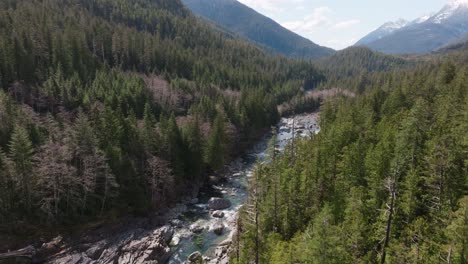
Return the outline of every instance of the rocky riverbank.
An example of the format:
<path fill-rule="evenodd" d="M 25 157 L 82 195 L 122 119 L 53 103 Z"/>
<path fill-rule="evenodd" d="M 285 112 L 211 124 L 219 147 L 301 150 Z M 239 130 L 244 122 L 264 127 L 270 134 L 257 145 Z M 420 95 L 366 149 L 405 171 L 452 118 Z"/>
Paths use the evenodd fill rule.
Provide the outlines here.
<path fill-rule="evenodd" d="M 267 144 L 270 137 L 266 137 L 253 147 L 249 153 L 228 165 L 221 180 L 217 177 L 210 178 L 210 187 L 201 190 L 198 197 L 193 199 L 188 199 L 169 210 L 166 214 L 151 220 L 147 218 L 134 218 L 122 219 L 119 224 L 98 227 L 79 236 L 64 238 L 59 236 L 52 240 L 35 247 L 29 247 L 25 252 L 31 253 L 32 258 L 29 262 L 29 257 L 18 259 L 22 263 L 32 262 L 85 264 L 92 263 L 132 263 L 136 264 L 151 263 L 167 263 L 171 264 L 188 263 L 199 263 L 220 264 L 229 263 L 229 254 L 233 237 L 236 231 L 236 226 L 238 211 L 247 199 L 248 193 L 248 178 L 252 176 L 257 161 L 267 157 Z M 293 136 L 305 136 L 319 131 L 318 124 L 318 113 L 300 115 L 290 118 L 283 118 L 278 125 L 278 138 L 280 151 Z M 0 257 L 0 263 L 20 263 L 10 258 L 3 261 Z"/>

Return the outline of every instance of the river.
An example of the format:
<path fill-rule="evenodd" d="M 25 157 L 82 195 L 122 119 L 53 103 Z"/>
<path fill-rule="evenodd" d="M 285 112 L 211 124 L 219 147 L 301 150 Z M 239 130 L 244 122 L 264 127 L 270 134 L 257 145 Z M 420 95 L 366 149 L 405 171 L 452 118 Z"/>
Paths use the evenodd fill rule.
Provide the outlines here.
<path fill-rule="evenodd" d="M 159 220 L 154 223 L 146 218 L 136 218 L 120 219 L 117 224 L 108 225 L 104 224 L 91 230 L 72 236 L 65 237 L 59 236 L 50 241 L 26 249 L 36 252 L 33 262 L 42 263 L 100 264 L 123 263 L 141 264 L 146 263 L 166 263 L 173 264 L 186 263 L 190 255 L 205 259 L 203 263 L 216 264 L 229 263 L 228 254 L 232 237 L 235 232 L 236 222 L 239 210 L 248 197 L 248 183 L 258 162 L 268 162 L 267 147 L 272 135 L 267 135 L 251 148 L 249 152 L 226 166 L 223 181 L 214 183 L 207 189 L 201 189 L 198 198 L 182 202 L 170 210 Z M 319 131 L 318 123 L 319 113 L 297 115 L 292 118 L 282 118 L 278 125 L 278 148 L 280 152 L 286 146 L 293 136 L 303 137 Z M 209 207 L 213 208 L 213 204 L 208 203 L 211 198 L 224 201 L 223 210 L 218 210 L 215 217 Z"/>
<path fill-rule="evenodd" d="M 257 162 L 265 162 L 267 158 L 268 141 L 271 139 L 271 135 L 267 135 L 258 143 L 245 155 L 229 164 L 225 175 L 225 181 L 214 185 L 210 189 L 201 191 L 196 203 L 191 204 L 186 208 L 186 212 L 181 214 L 174 223 L 176 227 L 174 235 L 171 242 L 173 253 L 169 260 L 169 264 L 177 264 L 182 263 L 187 260 L 190 255 L 195 252 L 199 252 L 203 257 L 204 261 L 208 263 L 227 263 L 227 256 L 225 254 L 235 232 L 236 221 L 239 210 L 246 200 L 248 196 L 248 180 L 253 174 Z M 291 118 L 282 118 L 277 127 L 278 131 L 278 149 L 281 151 L 294 135 L 301 137 L 306 136 L 319 131 L 318 120 L 318 113 L 297 115 Z M 230 201 L 231 206 L 224 210 L 217 211 L 217 213 L 221 212 L 222 218 L 212 216 L 213 211 L 208 210 L 208 200 L 212 197 L 219 197 Z M 222 235 L 215 234 L 214 229 L 221 226 L 224 227 Z"/>

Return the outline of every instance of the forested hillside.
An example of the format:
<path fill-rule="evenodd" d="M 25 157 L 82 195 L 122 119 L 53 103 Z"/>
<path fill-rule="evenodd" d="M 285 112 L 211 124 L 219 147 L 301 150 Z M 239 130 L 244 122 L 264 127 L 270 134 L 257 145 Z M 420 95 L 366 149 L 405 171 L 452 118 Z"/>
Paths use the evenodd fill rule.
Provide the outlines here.
<path fill-rule="evenodd" d="M 320 46 L 305 38 L 285 28 L 273 20 L 258 13 L 254 10 L 236 0 L 182 0 L 194 13 L 203 17 L 255 43 L 260 45 L 273 52 L 300 59 L 315 59 L 332 55 L 335 50 Z"/>
<path fill-rule="evenodd" d="M 373 74 L 383 72 L 389 72 L 397 70 L 403 70 L 408 69 L 416 65 L 416 60 L 412 59 L 404 59 L 400 57 L 389 55 L 374 51 L 365 47 L 351 47 L 340 51 L 339 51 L 333 55 L 314 62 L 316 66 L 324 72 L 327 77 L 327 81 L 323 83 L 323 88 L 327 88 L 331 86 L 341 87 L 347 89 L 354 87 L 358 92 L 362 92 L 369 83 L 369 80 Z"/>
<path fill-rule="evenodd" d="M 278 119 L 276 106 L 294 96 L 304 87 L 310 88 L 323 78 L 311 64 L 268 55 L 256 47 L 216 31 L 196 18 L 177 0 L 50 0 L 0 1 L 0 156 L 0 218 L 1 234 L 11 231 L 14 223 L 37 225 L 56 225 L 82 223 L 95 218 L 130 213 L 142 215 L 160 211 L 184 196 L 195 194 L 205 175 L 220 170 L 226 162 Z"/>
<path fill-rule="evenodd" d="M 281 154 L 271 154 L 271 163 L 259 165 L 251 183 L 250 200 L 244 208 L 243 215 L 238 224 L 240 234 L 231 257 L 233 263 L 468 263 L 468 68 L 465 63 L 446 62 L 433 62 L 410 70 L 388 73 L 374 74 L 361 96 L 330 100 L 322 107 L 320 121 L 321 132 L 303 140 L 296 140 Z M 272 145 L 278 144 L 273 138 Z"/>

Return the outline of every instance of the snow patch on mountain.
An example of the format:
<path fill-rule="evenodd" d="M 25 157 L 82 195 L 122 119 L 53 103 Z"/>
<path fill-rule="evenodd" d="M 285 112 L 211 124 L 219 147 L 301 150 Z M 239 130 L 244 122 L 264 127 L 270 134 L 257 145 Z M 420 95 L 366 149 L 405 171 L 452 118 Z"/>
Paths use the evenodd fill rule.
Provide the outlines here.
<path fill-rule="evenodd" d="M 468 9 L 468 0 L 451 0 L 441 11 L 432 17 L 430 19 L 431 22 L 438 24 L 440 24 L 445 20 L 449 18 L 455 14 L 457 12 L 461 10 Z"/>
<path fill-rule="evenodd" d="M 404 27 L 407 25 L 408 25 L 409 21 L 403 19 L 399 19 L 399 20 L 392 22 L 385 23 L 381 28 L 381 29 L 385 29 L 389 31 L 393 31 Z"/>
<path fill-rule="evenodd" d="M 431 18 L 434 14 L 433 13 L 431 14 L 425 15 L 418 18 L 412 21 L 412 24 L 420 24 L 425 22 Z"/>
<path fill-rule="evenodd" d="M 463 7 L 468 7 L 468 0 L 452 0 L 449 2 L 449 6 L 456 8 Z"/>

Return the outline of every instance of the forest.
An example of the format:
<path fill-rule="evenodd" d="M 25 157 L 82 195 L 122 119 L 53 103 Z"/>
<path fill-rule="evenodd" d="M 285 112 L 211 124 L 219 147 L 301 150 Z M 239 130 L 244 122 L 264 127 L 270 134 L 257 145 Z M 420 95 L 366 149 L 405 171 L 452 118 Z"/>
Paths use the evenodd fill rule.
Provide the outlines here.
<path fill-rule="evenodd" d="M 112 221 L 124 216 L 149 217 L 161 214 L 180 200 L 195 197 L 208 177 L 220 174 L 227 163 L 240 155 L 274 126 L 281 116 L 320 110 L 320 133 L 293 140 L 280 154 L 275 137 L 270 142 L 270 162 L 259 164 L 249 184 L 249 200 L 241 210 L 230 258 L 232 263 L 468 263 L 468 54 L 466 50 L 412 57 L 394 57 L 362 48 L 350 48 L 318 61 L 296 60 L 272 54 L 196 17 L 178 0 L 0 0 L 0 241 L 41 236 L 49 231 L 66 230 L 100 221 Z M 323 101 L 306 95 L 311 89 L 346 89 L 355 96 L 339 96 Z M 9 249 L 8 243 L 0 243 L 0 251 Z"/>
<path fill-rule="evenodd" d="M 312 88 L 325 77 L 310 63 L 271 55 L 194 17 L 178 0 L 98 0 L 5 0 L 0 3 L 0 162 L 0 233 L 27 232 L 35 228 L 68 226 L 104 218 L 113 218 L 127 214 L 144 216 L 163 211 L 185 196 L 195 195 L 207 175 L 214 174 L 277 121 L 279 116 L 276 106 L 302 94 L 304 89 Z"/>
<path fill-rule="evenodd" d="M 270 163 L 260 164 L 251 182 L 249 202 L 244 207 L 237 225 L 240 232 L 230 259 L 235 263 L 468 263 L 468 72 L 466 51 L 446 56 L 444 60 L 434 59 L 411 69 L 378 73 L 368 76 L 367 85 L 362 89 L 359 75 L 350 90 L 362 91 L 361 96 L 351 97 L 341 96 L 322 105 L 320 116 L 320 133 L 292 142 L 284 152 L 277 154 L 275 137 L 271 143 Z"/>

